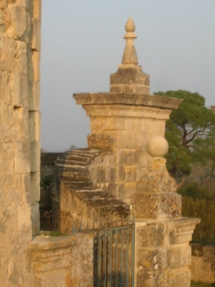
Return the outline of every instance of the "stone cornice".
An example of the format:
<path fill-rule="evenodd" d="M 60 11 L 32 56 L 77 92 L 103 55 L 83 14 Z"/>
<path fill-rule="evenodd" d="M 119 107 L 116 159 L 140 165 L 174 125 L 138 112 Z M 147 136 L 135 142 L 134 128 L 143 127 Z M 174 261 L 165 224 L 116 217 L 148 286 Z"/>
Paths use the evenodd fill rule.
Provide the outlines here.
<path fill-rule="evenodd" d="M 165 109 L 177 109 L 179 105 L 182 101 L 182 99 L 170 98 L 162 97 L 153 95 L 137 94 L 129 94 L 111 93 L 107 92 L 107 93 L 102 92 L 104 93 L 76 93 L 72 95 L 75 99 L 77 104 L 86 105 L 110 105 L 117 104 L 137 106 L 142 106 L 157 107 Z"/>

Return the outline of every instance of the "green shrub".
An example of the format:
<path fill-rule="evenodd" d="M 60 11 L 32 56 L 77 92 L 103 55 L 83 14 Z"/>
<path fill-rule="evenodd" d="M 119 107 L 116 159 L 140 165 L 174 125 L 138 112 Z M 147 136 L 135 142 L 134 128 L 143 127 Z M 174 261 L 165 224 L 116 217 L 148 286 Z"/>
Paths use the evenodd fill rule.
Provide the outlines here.
<path fill-rule="evenodd" d="M 47 187 L 50 187 L 51 182 L 53 179 L 53 175 L 46 175 L 48 176 L 44 176 L 42 179 L 41 177 L 40 186 L 45 188 Z"/>
<path fill-rule="evenodd" d="M 199 282 L 193 281 L 191 281 L 191 287 L 214 287 L 215 285 L 213 282 L 212 284 L 200 282 L 198 281 Z"/>

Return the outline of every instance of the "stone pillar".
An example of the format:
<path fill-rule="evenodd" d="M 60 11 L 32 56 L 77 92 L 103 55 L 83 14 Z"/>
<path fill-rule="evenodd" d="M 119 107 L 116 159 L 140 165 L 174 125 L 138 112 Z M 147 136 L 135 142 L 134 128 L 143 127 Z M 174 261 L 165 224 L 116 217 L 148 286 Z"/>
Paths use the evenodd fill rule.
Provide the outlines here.
<path fill-rule="evenodd" d="M 30 164 L 30 177 L 31 199 L 31 210 L 32 230 L 34 235 L 39 231 L 40 225 L 39 205 L 40 195 L 40 60 L 41 38 L 41 0 L 35 0 L 33 1 L 29 1 L 29 8 L 31 12 L 32 17 L 31 26 L 30 43 L 28 52 L 29 74 L 28 72 L 29 92 L 28 104 L 29 112 L 29 148 L 30 156 L 29 154 Z"/>
<path fill-rule="evenodd" d="M 149 76 L 143 72 L 138 63 L 136 52 L 133 41 L 137 37 L 134 33 L 135 26 L 131 17 L 126 24 L 126 33 L 124 37 L 127 41 L 121 65 L 119 65 L 117 72 L 110 76 L 110 93 L 102 93 L 74 94 L 77 104 L 81 104 L 90 118 L 91 133 L 88 137 L 88 147 L 113 151 L 115 166 L 115 183 L 110 185 L 106 184 L 101 187 L 130 205 L 136 224 L 136 238 L 135 279 L 136 287 L 149 286 L 161 286 L 188 287 L 190 283 L 190 260 L 191 256 L 189 244 L 195 225 L 200 221 L 196 219 L 181 218 L 181 196 L 176 193 L 176 182 L 169 174 L 166 168 L 166 161 L 163 157 L 168 150 L 168 144 L 164 138 L 165 130 L 165 124 L 172 110 L 177 108 L 182 100 L 171 98 L 164 98 L 149 94 Z M 98 185 L 95 178 L 93 183 Z"/>
<path fill-rule="evenodd" d="M 39 27 L 36 29 L 32 22 L 32 18 L 40 3 L 40 0 L 16 0 L 12 1 L 6 0 L 1 0 L 0 3 L 0 220 L 1 224 L 0 233 L 0 256 L 1 260 L 0 277 L 0 286 L 32 286 L 30 265 L 28 259 L 28 243 L 32 238 L 31 202 L 34 197 L 32 190 L 31 176 L 32 166 L 30 159 L 32 152 L 31 143 L 34 138 L 39 138 L 39 128 L 35 131 L 29 123 L 29 117 L 32 124 L 34 118 L 29 112 L 30 108 L 33 104 L 33 98 L 38 101 L 39 97 L 39 88 L 36 93 L 31 84 L 31 79 L 34 79 L 39 73 L 39 69 L 32 69 L 34 60 L 33 53 L 36 33 L 40 38 Z M 39 158 L 39 153 L 35 153 L 34 156 Z M 37 228 L 33 228 L 36 232 L 39 227 L 37 223 Z M 36 184 L 39 188 L 39 179 Z M 37 211 L 37 221 L 39 220 Z"/>
<path fill-rule="evenodd" d="M 135 192 L 137 182 L 148 167 L 151 157 L 146 150 L 146 143 L 154 136 L 159 136 L 164 137 L 165 129 L 165 121 L 168 119 L 172 109 L 176 109 L 181 101 L 177 99 L 163 98 L 159 96 L 149 95 L 149 75 L 145 74 L 137 63 L 137 58 L 136 51 L 133 44 L 133 39 L 137 37 L 133 32 L 135 27 L 132 19 L 129 19 L 126 25 L 126 32 L 125 37 L 127 42 L 124 53 L 122 63 L 119 67 L 117 72 L 110 75 L 110 93 L 102 93 L 74 94 L 77 104 L 82 104 L 87 114 L 90 118 L 91 133 L 88 137 L 88 146 L 91 148 L 107 149 L 115 152 L 115 159 L 116 163 L 114 172 L 116 176 L 115 185 L 111 185 L 110 192 L 123 201 L 130 203 L 131 195 Z"/>

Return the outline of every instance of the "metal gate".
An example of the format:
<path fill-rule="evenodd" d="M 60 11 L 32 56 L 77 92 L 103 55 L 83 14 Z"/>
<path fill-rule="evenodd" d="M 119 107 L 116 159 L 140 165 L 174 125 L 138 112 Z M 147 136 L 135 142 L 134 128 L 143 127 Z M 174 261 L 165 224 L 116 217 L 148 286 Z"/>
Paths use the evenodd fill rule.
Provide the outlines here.
<path fill-rule="evenodd" d="M 83 230 L 82 227 L 82 222 L 77 229 L 77 225 L 75 221 L 73 223 L 73 233 L 79 232 L 84 233 L 90 233 L 94 235 L 93 254 L 93 287 L 134 287 L 134 260 L 135 238 L 134 220 L 130 221 L 128 219 L 124 220 L 123 219 L 118 222 L 116 220 L 114 223 L 115 227 L 110 227 L 94 228 L 94 219 L 93 221 L 92 228 Z"/>
<path fill-rule="evenodd" d="M 94 287 L 133 287 L 134 285 L 134 224 L 130 224 L 125 226 L 119 226 L 115 227 L 96 230 L 94 234 Z"/>

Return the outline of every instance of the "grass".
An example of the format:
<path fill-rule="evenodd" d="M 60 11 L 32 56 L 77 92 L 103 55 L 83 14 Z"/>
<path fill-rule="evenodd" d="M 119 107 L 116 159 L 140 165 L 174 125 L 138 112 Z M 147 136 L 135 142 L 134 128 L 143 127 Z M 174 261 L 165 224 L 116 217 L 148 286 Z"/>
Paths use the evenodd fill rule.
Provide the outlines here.
<path fill-rule="evenodd" d="M 51 231 L 47 234 L 51 237 L 61 236 L 65 236 L 67 234 L 62 233 L 59 231 Z"/>
<path fill-rule="evenodd" d="M 189 287 L 215 287 L 215 284 L 213 283 L 209 284 L 209 283 L 198 282 L 200 281 L 197 282 L 195 281 L 191 281 L 191 286 Z"/>

